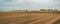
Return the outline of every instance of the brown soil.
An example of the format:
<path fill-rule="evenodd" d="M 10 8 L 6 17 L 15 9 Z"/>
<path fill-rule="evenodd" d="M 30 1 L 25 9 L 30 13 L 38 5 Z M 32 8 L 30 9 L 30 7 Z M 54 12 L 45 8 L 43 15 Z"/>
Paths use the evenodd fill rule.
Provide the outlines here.
<path fill-rule="evenodd" d="M 60 14 L 56 13 L 46 13 L 48 12 L 44 13 L 29 13 L 17 12 L 0 12 L 0 24 L 54 24 L 54 21 L 55 23 L 58 19 L 59 21 Z"/>

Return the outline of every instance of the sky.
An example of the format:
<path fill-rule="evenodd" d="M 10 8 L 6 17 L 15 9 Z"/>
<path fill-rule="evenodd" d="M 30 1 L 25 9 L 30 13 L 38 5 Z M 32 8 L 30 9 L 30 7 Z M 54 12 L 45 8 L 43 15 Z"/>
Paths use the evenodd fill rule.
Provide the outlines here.
<path fill-rule="evenodd" d="M 0 10 L 34 10 L 47 9 L 56 9 L 60 10 L 60 0 L 0 0 Z"/>

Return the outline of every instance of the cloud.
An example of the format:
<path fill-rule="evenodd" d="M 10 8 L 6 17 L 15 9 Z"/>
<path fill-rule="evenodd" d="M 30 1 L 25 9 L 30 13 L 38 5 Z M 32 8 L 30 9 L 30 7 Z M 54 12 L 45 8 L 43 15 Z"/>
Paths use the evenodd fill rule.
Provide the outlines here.
<path fill-rule="evenodd" d="M 60 0 L 24 0 L 26 1 L 20 0 L 0 0 L 0 10 L 17 10 L 21 9 L 19 10 L 24 9 L 26 10 L 27 8 L 27 10 L 36 9 L 60 9 L 60 5 L 58 1 Z M 55 7 L 56 7 L 57 8 L 55 8 Z"/>

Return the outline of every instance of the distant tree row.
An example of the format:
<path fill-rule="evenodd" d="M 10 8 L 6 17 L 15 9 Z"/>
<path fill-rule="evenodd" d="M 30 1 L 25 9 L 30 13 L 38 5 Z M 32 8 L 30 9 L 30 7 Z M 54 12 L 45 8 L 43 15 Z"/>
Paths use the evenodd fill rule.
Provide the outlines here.
<path fill-rule="evenodd" d="M 56 9 L 57 10 L 47 9 L 49 10 L 43 9 L 39 9 L 41 10 L 13 10 L 17 12 L 60 12 L 60 11 L 59 11 Z"/>

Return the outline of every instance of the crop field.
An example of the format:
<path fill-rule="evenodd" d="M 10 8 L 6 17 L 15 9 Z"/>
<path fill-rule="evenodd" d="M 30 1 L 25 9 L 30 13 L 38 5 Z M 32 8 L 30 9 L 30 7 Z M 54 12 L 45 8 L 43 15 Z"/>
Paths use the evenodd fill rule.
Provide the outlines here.
<path fill-rule="evenodd" d="M 0 24 L 58 24 L 60 23 L 60 19 L 59 21 L 60 18 L 60 14 L 58 13 L 46 13 L 48 12 L 44 13 L 35 13 L 29 12 L 31 13 L 23 12 L 0 12 Z M 59 23 L 57 23 L 57 22 L 58 22 Z"/>

